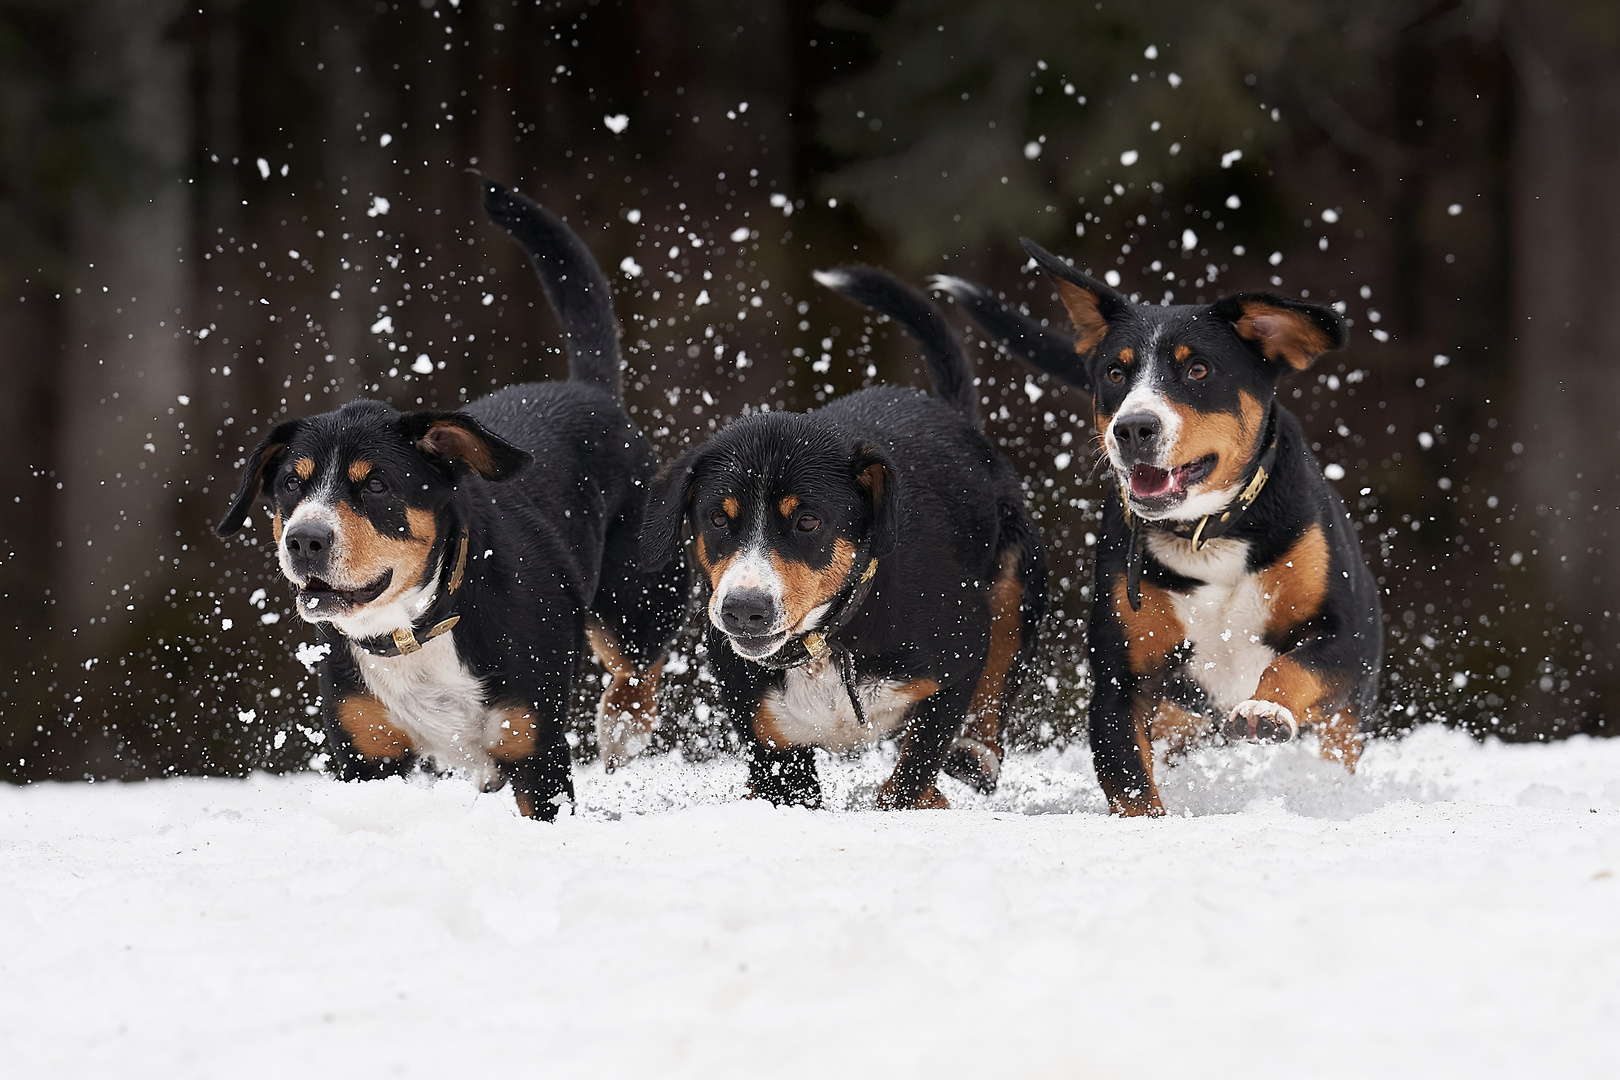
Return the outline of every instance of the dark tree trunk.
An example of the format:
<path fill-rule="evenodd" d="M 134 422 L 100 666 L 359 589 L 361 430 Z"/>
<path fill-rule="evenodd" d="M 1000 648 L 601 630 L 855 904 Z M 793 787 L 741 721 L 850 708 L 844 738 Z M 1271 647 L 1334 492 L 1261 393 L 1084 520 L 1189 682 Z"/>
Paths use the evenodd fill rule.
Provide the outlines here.
<path fill-rule="evenodd" d="M 1520 5 L 1505 37 L 1520 80 L 1521 98 L 1513 161 L 1514 219 L 1513 341 L 1519 436 L 1524 442 L 1515 467 L 1524 556 L 1537 580 L 1550 634 L 1569 634 L 1585 667 L 1543 675 L 1541 689 L 1561 693 L 1573 727 L 1594 731 L 1607 728 L 1607 718 L 1620 716 L 1620 679 L 1615 670 L 1614 616 L 1620 608 L 1620 505 L 1620 256 L 1620 203 L 1613 194 L 1620 171 L 1620 64 L 1614 63 L 1620 20 L 1607 0 Z"/>

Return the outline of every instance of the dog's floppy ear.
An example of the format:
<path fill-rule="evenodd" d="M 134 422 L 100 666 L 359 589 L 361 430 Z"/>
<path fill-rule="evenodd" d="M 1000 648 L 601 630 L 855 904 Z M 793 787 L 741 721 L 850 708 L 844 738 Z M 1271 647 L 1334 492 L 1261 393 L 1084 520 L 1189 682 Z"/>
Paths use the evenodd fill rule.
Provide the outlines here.
<path fill-rule="evenodd" d="M 644 573 L 660 569 L 676 558 L 683 539 L 683 529 L 690 506 L 696 469 L 705 447 L 700 445 L 690 449 L 674 461 L 663 466 L 648 482 L 649 492 L 644 508 L 640 534 L 641 568 Z"/>
<path fill-rule="evenodd" d="M 1213 307 L 1214 314 L 1231 323 L 1239 336 L 1254 344 L 1262 356 L 1269 361 L 1287 364 L 1295 370 L 1306 370 L 1322 353 L 1343 347 L 1346 340 L 1343 320 L 1332 308 L 1270 294 L 1241 294 L 1218 301 Z"/>
<path fill-rule="evenodd" d="M 1082 356 L 1089 356 L 1103 340 L 1111 323 L 1129 310 L 1129 301 L 1109 286 L 1084 274 L 1025 237 L 1021 242 L 1026 252 L 1053 279 L 1076 332 L 1075 351 Z"/>
<path fill-rule="evenodd" d="M 249 455 L 243 470 L 240 486 L 225 514 L 216 527 L 217 534 L 222 537 L 230 537 L 240 531 L 255 500 L 262 494 L 268 494 L 269 484 L 273 481 L 285 450 L 303 421 L 291 420 L 279 425 L 266 435 Z"/>
<path fill-rule="evenodd" d="M 440 459 L 471 470 L 488 481 L 499 481 L 509 479 L 532 461 L 532 455 L 493 433 L 467 413 L 456 411 L 422 411 L 405 415 L 400 422 L 407 437 L 429 458 Z"/>
<path fill-rule="evenodd" d="M 869 552 L 873 557 L 880 558 L 890 554 L 897 546 L 899 525 L 898 504 L 898 471 L 884 450 L 864 441 L 856 446 L 852 459 L 852 472 L 857 485 L 866 501 L 870 516 Z"/>

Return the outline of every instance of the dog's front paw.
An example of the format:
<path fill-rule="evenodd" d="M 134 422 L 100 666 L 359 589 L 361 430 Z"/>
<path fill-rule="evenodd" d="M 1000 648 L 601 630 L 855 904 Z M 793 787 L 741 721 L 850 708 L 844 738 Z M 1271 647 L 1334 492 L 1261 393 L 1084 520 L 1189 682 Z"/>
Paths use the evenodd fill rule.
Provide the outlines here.
<path fill-rule="evenodd" d="M 950 809 L 950 805 L 946 797 L 931 783 L 926 790 L 914 796 L 904 794 L 892 775 L 880 788 L 875 800 L 876 808 L 883 810 L 893 810 L 916 809 L 921 810 Z"/>
<path fill-rule="evenodd" d="M 1001 764 L 1000 754 L 994 748 L 978 739 L 967 736 L 959 736 L 954 741 L 943 766 L 943 772 L 983 794 L 992 794 L 997 787 Z"/>
<path fill-rule="evenodd" d="M 1273 702 L 1255 699 L 1242 702 L 1234 708 L 1223 726 L 1223 733 L 1228 740 L 1269 743 L 1288 742 L 1298 736 L 1298 725 L 1290 709 Z"/>

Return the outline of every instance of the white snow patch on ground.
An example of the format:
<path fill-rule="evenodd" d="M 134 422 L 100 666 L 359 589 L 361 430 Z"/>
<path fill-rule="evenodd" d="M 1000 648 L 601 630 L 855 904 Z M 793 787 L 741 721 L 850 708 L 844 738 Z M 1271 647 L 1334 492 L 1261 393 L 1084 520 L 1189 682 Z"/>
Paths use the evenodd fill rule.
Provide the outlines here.
<path fill-rule="evenodd" d="M 740 800 L 745 773 L 737 761 L 642 760 L 612 775 L 579 768 L 580 814 L 551 827 L 516 818 L 509 793 L 481 795 L 458 779 L 343 785 L 317 776 L 0 788 L 0 1051 L 8 1076 L 531 1075 L 657 1077 L 1050 1077 L 1613 1076 L 1620 1057 L 1620 740 L 1505 747 L 1430 728 L 1400 743 L 1374 743 L 1353 779 L 1299 747 L 1204 750 L 1162 773 L 1167 820 L 1107 818 L 1083 749 L 1013 757 L 997 796 L 980 800 L 948 784 L 956 811 L 889 814 L 863 810 L 891 761 L 882 755 L 822 764 L 834 812 L 787 811 Z"/>

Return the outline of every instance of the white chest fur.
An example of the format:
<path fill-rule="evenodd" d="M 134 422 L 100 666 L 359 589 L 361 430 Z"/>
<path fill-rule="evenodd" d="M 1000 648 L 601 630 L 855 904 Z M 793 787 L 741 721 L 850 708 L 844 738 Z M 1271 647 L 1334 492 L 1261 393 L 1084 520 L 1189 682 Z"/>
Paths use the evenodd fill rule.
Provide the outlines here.
<path fill-rule="evenodd" d="M 1264 643 L 1264 633 L 1271 611 L 1271 600 L 1259 575 L 1247 571 L 1248 544 L 1242 541 L 1219 539 L 1211 541 L 1201 552 L 1194 552 L 1190 541 L 1157 533 L 1149 533 L 1149 549 L 1154 557 L 1174 572 L 1204 583 L 1185 593 L 1171 593 L 1171 602 L 1194 651 L 1187 672 L 1208 692 L 1214 706 L 1223 713 L 1252 697 L 1266 668 L 1277 654 Z"/>
<path fill-rule="evenodd" d="M 876 741 L 903 725 L 909 707 L 919 698 L 908 682 L 876 679 L 857 683 L 857 689 L 868 723 L 863 727 L 853 710 L 845 684 L 833 664 L 821 661 L 788 670 L 783 688 L 766 693 L 763 704 L 774 714 L 777 737 L 790 745 L 817 745 L 834 752 L 844 752 Z"/>
<path fill-rule="evenodd" d="M 469 772 L 474 782 L 484 786 L 495 778 L 495 767 L 487 748 L 498 739 L 503 714 L 484 705 L 483 685 L 457 657 L 451 633 L 427 641 L 419 651 L 407 656 L 380 657 L 350 646 L 368 688 L 387 708 L 390 722 L 408 736 L 419 753 L 432 759 L 439 768 Z"/>

